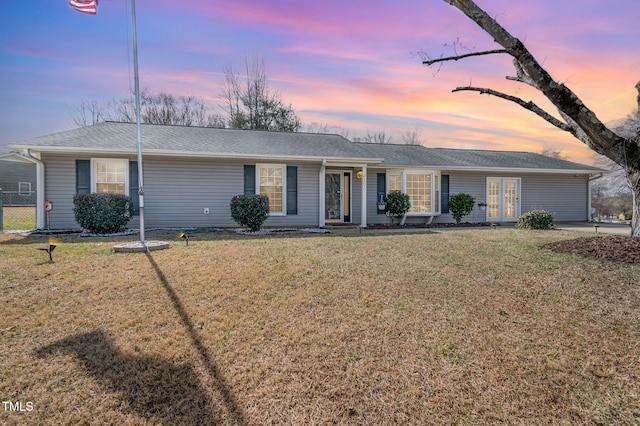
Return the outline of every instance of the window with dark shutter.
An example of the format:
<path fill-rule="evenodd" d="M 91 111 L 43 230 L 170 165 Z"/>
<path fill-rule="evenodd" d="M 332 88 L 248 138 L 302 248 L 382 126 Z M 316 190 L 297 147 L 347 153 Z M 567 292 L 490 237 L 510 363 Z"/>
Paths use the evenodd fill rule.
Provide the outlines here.
<path fill-rule="evenodd" d="M 380 204 L 383 200 L 386 193 L 386 173 L 377 173 L 377 196 L 376 205 Z M 377 208 L 377 214 L 384 214 L 386 210 Z"/>
<path fill-rule="evenodd" d="M 139 186 L 137 161 L 129 161 L 129 196 L 131 200 L 134 210 L 134 215 L 139 215 L 139 197 L 138 190 Z"/>
<path fill-rule="evenodd" d="M 287 194 L 287 201 L 286 199 L 287 206 L 286 211 L 287 215 L 298 215 L 297 208 L 298 178 L 298 170 L 297 166 L 287 166 L 286 184 Z"/>
<path fill-rule="evenodd" d="M 256 169 L 255 165 L 244 165 L 244 194 L 247 195 L 256 194 Z"/>
<path fill-rule="evenodd" d="M 448 207 L 449 199 L 449 175 L 444 175 L 444 173 L 441 177 L 441 213 L 449 213 L 449 205 Z"/>
<path fill-rule="evenodd" d="M 91 179 L 90 160 L 76 160 L 76 194 L 86 194 L 90 193 L 91 183 Z"/>

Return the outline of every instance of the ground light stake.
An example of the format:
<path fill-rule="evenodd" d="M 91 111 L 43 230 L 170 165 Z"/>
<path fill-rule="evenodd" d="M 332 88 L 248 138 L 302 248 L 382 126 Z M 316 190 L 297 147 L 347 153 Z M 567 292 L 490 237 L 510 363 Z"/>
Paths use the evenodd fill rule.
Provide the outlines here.
<path fill-rule="evenodd" d="M 60 243 L 52 238 L 49 239 L 49 244 L 47 248 L 38 248 L 38 250 L 44 251 L 48 253 L 49 255 L 49 259 L 50 263 L 53 263 L 52 253 L 54 250 Z"/>

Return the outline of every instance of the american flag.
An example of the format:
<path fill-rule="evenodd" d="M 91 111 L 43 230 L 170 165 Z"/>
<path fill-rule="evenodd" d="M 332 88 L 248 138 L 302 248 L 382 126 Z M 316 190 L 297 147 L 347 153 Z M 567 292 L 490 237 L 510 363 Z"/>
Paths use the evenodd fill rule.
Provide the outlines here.
<path fill-rule="evenodd" d="M 98 0 L 69 0 L 69 5 L 77 11 L 88 14 L 95 15 L 97 11 L 98 4 Z"/>

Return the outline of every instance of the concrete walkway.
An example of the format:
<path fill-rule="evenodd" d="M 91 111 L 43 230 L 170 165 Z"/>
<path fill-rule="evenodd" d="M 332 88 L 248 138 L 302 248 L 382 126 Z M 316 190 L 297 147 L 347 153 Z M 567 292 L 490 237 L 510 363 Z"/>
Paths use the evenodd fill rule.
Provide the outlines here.
<path fill-rule="evenodd" d="M 577 231 L 581 231 L 596 234 L 607 234 L 622 235 L 629 236 L 631 232 L 631 228 L 629 224 L 620 223 L 590 222 L 560 222 L 556 224 L 558 229 Z"/>

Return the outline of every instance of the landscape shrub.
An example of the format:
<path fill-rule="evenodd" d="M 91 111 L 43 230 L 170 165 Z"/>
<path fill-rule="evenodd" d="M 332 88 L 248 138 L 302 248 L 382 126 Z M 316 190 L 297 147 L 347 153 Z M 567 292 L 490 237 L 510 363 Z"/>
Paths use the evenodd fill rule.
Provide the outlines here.
<path fill-rule="evenodd" d="M 539 230 L 553 229 L 555 228 L 555 224 L 553 220 L 553 214 L 543 210 L 533 210 L 523 214 L 519 217 L 517 222 L 516 227 L 520 228 L 529 229 L 541 229 Z"/>
<path fill-rule="evenodd" d="M 465 193 L 460 193 L 451 195 L 449 202 L 449 208 L 450 212 L 457 223 L 460 223 L 462 218 L 463 217 L 471 213 L 475 204 L 475 198 L 469 194 Z"/>
<path fill-rule="evenodd" d="M 130 199 L 126 195 L 116 194 L 93 193 L 75 195 L 73 199 L 74 205 L 73 211 L 76 222 L 84 229 L 92 233 L 101 234 L 113 233 L 122 231 L 130 220 L 133 215 L 133 206 Z"/>
<path fill-rule="evenodd" d="M 410 202 L 409 197 L 407 194 L 397 191 L 395 191 L 385 195 L 383 199 L 386 205 L 385 209 L 385 213 L 390 216 L 403 216 L 409 211 L 410 207 Z"/>
<path fill-rule="evenodd" d="M 267 196 L 259 195 L 236 195 L 231 200 L 230 206 L 232 219 L 241 226 L 247 227 L 251 232 L 255 232 L 259 230 L 264 222 L 269 216 L 269 201 Z"/>

